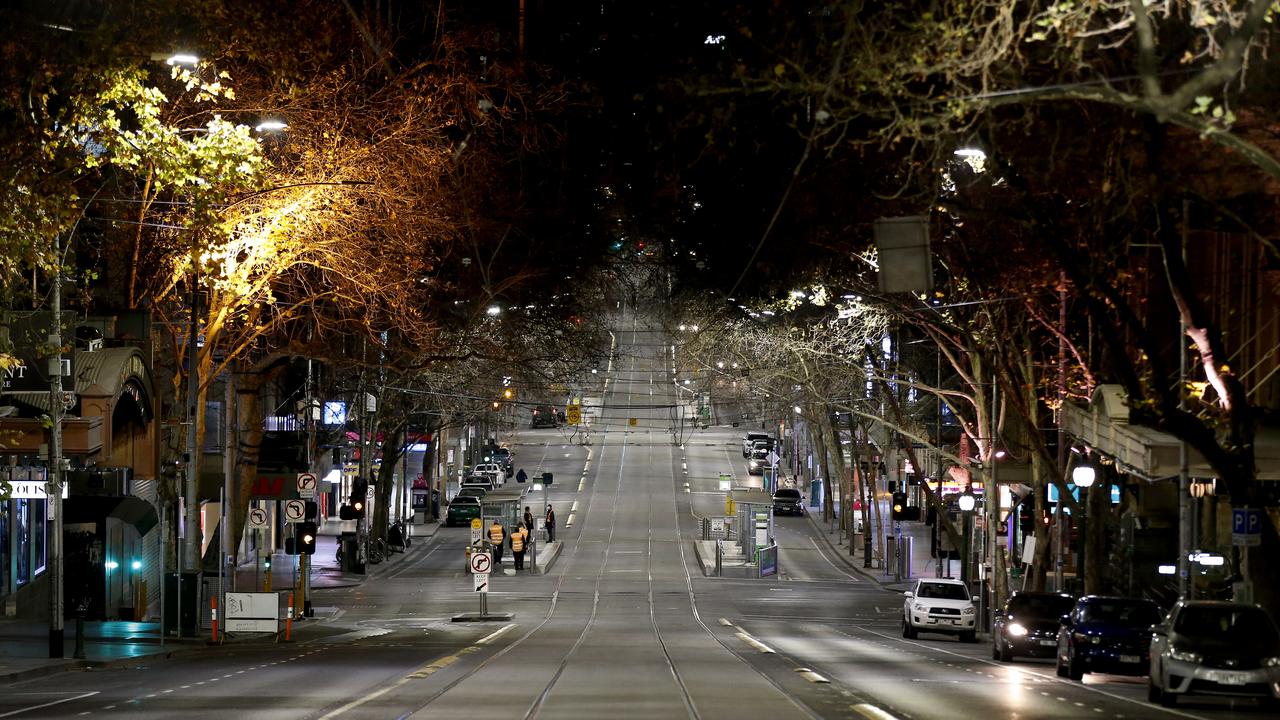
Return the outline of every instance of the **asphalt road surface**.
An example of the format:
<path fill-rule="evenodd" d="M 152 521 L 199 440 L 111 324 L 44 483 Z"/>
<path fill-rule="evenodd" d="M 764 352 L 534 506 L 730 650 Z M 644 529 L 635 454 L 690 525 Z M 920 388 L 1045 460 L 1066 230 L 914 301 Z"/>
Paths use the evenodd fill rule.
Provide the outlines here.
<path fill-rule="evenodd" d="M 722 513 L 724 498 L 714 479 L 731 472 L 739 484 L 750 482 L 740 451 L 741 428 L 686 428 L 678 422 L 680 393 L 670 377 L 671 347 L 663 333 L 629 316 L 619 323 L 603 398 L 589 446 L 569 442 L 565 429 L 521 430 L 515 464 L 556 473 L 548 498 L 557 507 L 563 551 L 548 574 L 492 575 L 489 610 L 514 614 L 510 622 L 451 622 L 453 615 L 479 609 L 471 577 L 463 571 L 468 528 L 449 528 L 381 567 L 360 587 L 317 591 L 318 619 L 301 623 L 298 640 L 289 644 L 251 643 L 212 648 L 128 668 L 67 673 L 10 685 L 0 695 L 0 717 L 363 719 L 368 718 L 722 718 L 729 720 L 808 718 L 1200 718 L 1265 717 L 1249 704 L 1208 703 L 1168 710 L 1145 702 L 1145 680 L 1095 675 L 1078 684 L 1055 676 L 1052 661 L 995 662 L 988 646 L 927 634 L 905 641 L 898 630 L 903 597 L 838 559 L 810 518 L 777 518 L 780 574 L 766 580 L 704 578 L 692 551 L 700 515 Z"/>

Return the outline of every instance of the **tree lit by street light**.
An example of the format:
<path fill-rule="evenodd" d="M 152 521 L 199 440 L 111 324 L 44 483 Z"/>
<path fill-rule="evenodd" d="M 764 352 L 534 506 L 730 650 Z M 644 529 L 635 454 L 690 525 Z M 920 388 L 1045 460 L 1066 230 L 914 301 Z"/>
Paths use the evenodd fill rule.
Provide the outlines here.
<path fill-rule="evenodd" d="M 486 314 L 490 317 L 497 317 L 501 312 L 501 308 L 497 305 L 490 305 L 486 310 Z"/>

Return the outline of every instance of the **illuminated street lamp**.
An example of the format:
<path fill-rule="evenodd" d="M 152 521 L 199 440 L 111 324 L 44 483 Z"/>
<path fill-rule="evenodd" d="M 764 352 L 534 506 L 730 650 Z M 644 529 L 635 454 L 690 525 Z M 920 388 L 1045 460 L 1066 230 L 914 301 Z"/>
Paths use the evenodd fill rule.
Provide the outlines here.
<path fill-rule="evenodd" d="M 1083 463 L 1075 466 L 1072 471 L 1072 482 L 1082 490 L 1081 501 L 1079 571 L 1081 575 L 1080 581 L 1084 582 L 1087 542 L 1087 534 L 1088 490 L 1094 483 L 1096 479 L 1096 472 L 1093 466 Z M 1088 592 L 1087 588 L 1083 589 Z"/>

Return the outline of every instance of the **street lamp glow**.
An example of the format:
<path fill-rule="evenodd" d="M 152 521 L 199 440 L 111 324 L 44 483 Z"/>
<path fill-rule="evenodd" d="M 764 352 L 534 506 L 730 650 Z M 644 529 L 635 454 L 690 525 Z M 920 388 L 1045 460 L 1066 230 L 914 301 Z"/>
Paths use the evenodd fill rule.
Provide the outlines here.
<path fill-rule="evenodd" d="M 185 66 L 196 66 L 199 62 L 199 57 L 193 54 L 187 53 L 174 53 L 170 54 L 160 53 L 155 53 L 150 56 L 153 61 L 161 61 L 170 66 L 180 65 Z"/>
<path fill-rule="evenodd" d="M 501 308 L 497 305 L 490 305 L 486 310 L 486 314 L 491 317 L 497 317 L 501 312 Z"/>
<path fill-rule="evenodd" d="M 690 330 L 695 333 L 699 331 L 699 326 L 695 324 L 690 326 Z"/>
<path fill-rule="evenodd" d="M 796 405 L 793 409 L 796 414 L 802 414 L 802 409 L 800 406 Z"/>
<path fill-rule="evenodd" d="M 970 492 L 964 492 L 958 499 L 958 505 L 960 510 L 966 512 L 972 511 L 976 504 L 976 497 Z"/>
<path fill-rule="evenodd" d="M 1094 484 L 1096 476 L 1096 471 L 1092 466 L 1086 465 L 1077 465 L 1072 472 L 1072 479 L 1074 484 L 1078 487 L 1087 489 Z"/>
<path fill-rule="evenodd" d="M 267 132 L 273 132 L 282 131 L 288 128 L 288 126 L 284 121 L 272 119 L 274 120 L 266 120 L 255 126 L 255 131 L 260 133 Z"/>
<path fill-rule="evenodd" d="M 718 369 L 722 369 L 725 367 L 725 363 L 722 361 L 717 361 L 716 365 Z"/>
<path fill-rule="evenodd" d="M 685 332 L 687 327 L 685 324 L 680 324 L 677 329 L 681 332 Z"/>
<path fill-rule="evenodd" d="M 964 147 L 966 148 L 960 148 L 954 151 L 955 156 L 968 159 L 969 158 L 980 160 L 985 160 L 987 156 L 985 152 L 978 148 Z"/>

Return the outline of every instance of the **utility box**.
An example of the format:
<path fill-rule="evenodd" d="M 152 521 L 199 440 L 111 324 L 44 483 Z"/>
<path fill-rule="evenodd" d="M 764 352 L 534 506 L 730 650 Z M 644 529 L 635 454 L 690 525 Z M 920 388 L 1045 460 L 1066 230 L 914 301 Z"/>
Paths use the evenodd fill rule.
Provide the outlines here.
<path fill-rule="evenodd" d="M 198 572 L 182 572 L 180 578 L 178 573 L 168 573 L 165 577 L 165 606 L 163 624 L 163 631 L 166 635 L 177 634 L 181 637 L 197 637 L 198 599 L 197 595 L 198 581 Z"/>

